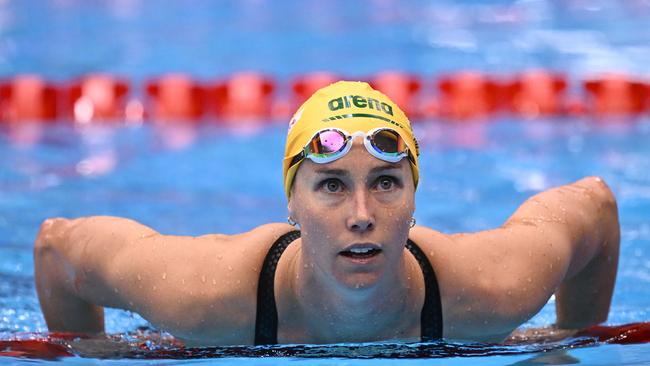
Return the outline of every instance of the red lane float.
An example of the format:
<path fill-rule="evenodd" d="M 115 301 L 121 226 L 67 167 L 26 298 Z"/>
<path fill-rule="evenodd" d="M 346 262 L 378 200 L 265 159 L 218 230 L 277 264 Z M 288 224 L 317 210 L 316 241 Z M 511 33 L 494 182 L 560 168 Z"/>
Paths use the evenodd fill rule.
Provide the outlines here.
<path fill-rule="evenodd" d="M 567 82 L 564 75 L 543 70 L 532 70 L 516 76 L 514 80 L 506 84 L 505 88 L 507 109 L 512 113 L 527 118 L 533 118 L 555 116 L 563 115 L 567 109 L 565 97 L 565 91 L 567 87 Z"/>
<path fill-rule="evenodd" d="M 287 96 L 278 98 L 274 103 L 272 114 L 275 119 L 289 119 L 292 115 L 302 104 L 306 100 L 316 91 L 321 88 L 331 84 L 342 79 L 339 75 L 324 71 L 318 71 L 299 76 L 294 78 L 288 82 L 289 92 Z"/>
<path fill-rule="evenodd" d="M 0 83 L 0 104 L 1 120 L 11 122 L 34 121 L 54 121 L 58 116 L 58 105 L 61 97 L 55 85 L 46 81 L 38 75 L 19 75 L 8 81 Z"/>
<path fill-rule="evenodd" d="M 341 79 L 339 75 L 330 72 L 322 71 L 314 72 L 294 78 L 290 83 L 291 92 L 292 92 L 291 110 L 294 111 L 315 92 L 319 89 L 329 85 Z"/>
<path fill-rule="evenodd" d="M 239 120 L 260 120 L 270 118 L 273 104 L 273 94 L 276 89 L 276 82 L 270 77 L 259 73 L 251 72 L 244 72 L 235 74 L 227 80 L 217 83 L 211 88 L 210 99 L 211 108 L 219 119 L 226 121 Z"/>
<path fill-rule="evenodd" d="M 583 336 L 596 338 L 601 342 L 621 344 L 633 344 L 646 343 L 650 342 L 650 322 L 640 322 L 638 323 L 632 323 L 619 326 L 594 326 L 586 329 L 576 334 L 579 337 Z"/>
<path fill-rule="evenodd" d="M 440 77 L 437 84 L 440 92 L 439 109 L 439 115 L 444 118 L 462 121 L 472 119 L 482 119 L 492 116 L 498 109 L 503 92 L 500 84 L 492 78 L 482 73 L 471 71 L 464 71 Z"/>
<path fill-rule="evenodd" d="M 33 358 L 52 360 L 62 357 L 70 357 L 75 356 L 65 346 L 46 340 L 8 340 L 6 341 L 0 341 L 0 356 L 10 357 Z"/>
<path fill-rule="evenodd" d="M 196 121 L 203 117 L 206 111 L 206 88 L 186 74 L 168 74 L 159 78 L 147 81 L 145 87 L 148 100 L 145 106 L 148 106 L 149 118 L 153 120 L 166 122 L 169 121 Z"/>
<path fill-rule="evenodd" d="M 418 76 L 398 71 L 385 71 L 377 74 L 371 78 L 370 83 L 373 87 L 386 95 L 392 100 L 412 119 L 416 119 L 422 116 L 419 104 L 418 96 L 423 84 L 421 80 Z"/>
<path fill-rule="evenodd" d="M 327 72 L 317 72 L 297 77 L 281 88 L 272 77 L 256 72 L 242 72 L 220 81 L 199 81 L 186 74 L 168 74 L 147 81 L 144 86 L 144 101 L 128 98 L 131 88 L 130 81 L 106 74 L 91 74 L 65 84 L 55 84 L 35 75 L 19 75 L 0 83 L 0 121 L 11 122 L 69 120 L 81 123 L 102 121 L 129 122 L 142 121 L 145 112 L 151 121 L 182 121 L 195 123 L 203 119 L 214 119 L 219 122 L 246 121 L 268 122 L 277 118 L 288 119 L 293 111 L 318 89 L 341 79 L 340 75 Z M 502 111 L 519 117 L 530 118 L 588 114 L 599 117 L 636 117 L 650 112 L 650 84 L 627 75 L 609 74 L 582 82 L 583 95 L 566 95 L 569 83 L 564 75 L 545 70 L 531 70 L 514 76 L 512 80 L 506 82 L 484 73 L 473 71 L 462 71 L 442 76 L 434 83 L 424 83 L 419 76 L 398 71 L 381 72 L 369 78 L 371 84 L 394 100 L 413 119 L 440 117 L 452 121 L 489 118 Z M 428 94 L 434 87 L 439 93 L 438 97 Z"/>
<path fill-rule="evenodd" d="M 126 98 L 129 91 L 130 87 L 127 81 L 113 76 L 102 74 L 93 74 L 74 81 L 67 88 L 68 95 L 67 112 L 68 117 L 79 123 L 86 123 L 94 121 L 120 120 L 126 118 L 127 103 Z"/>
<path fill-rule="evenodd" d="M 598 116 L 636 116 L 648 110 L 650 105 L 650 85 L 621 74 L 609 74 L 598 78 L 584 81 L 583 85 L 587 95 L 588 112 Z"/>

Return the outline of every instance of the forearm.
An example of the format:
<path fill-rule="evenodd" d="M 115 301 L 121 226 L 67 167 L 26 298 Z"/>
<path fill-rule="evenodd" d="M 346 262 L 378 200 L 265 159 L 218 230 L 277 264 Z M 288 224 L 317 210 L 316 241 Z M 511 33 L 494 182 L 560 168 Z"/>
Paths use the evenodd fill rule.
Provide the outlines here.
<path fill-rule="evenodd" d="M 122 307 L 119 294 L 113 293 L 107 280 L 110 275 L 112 257 L 117 254 L 122 246 L 127 245 L 138 237 L 155 234 L 154 231 L 129 220 L 105 217 L 94 217 L 74 220 L 56 219 L 46 221 L 42 226 L 35 244 L 35 279 L 42 310 L 50 330 L 94 333 L 103 331 L 103 306 Z"/>
<path fill-rule="evenodd" d="M 603 322 L 607 319 L 615 282 L 618 263 L 620 236 L 620 229 L 615 198 L 605 183 L 598 179 L 592 180 L 587 179 L 576 183 L 578 190 L 583 189 L 585 212 L 580 215 L 584 226 L 581 231 L 582 236 L 577 235 L 572 260 L 564 280 L 556 292 L 556 303 L 557 327 L 571 329 L 579 329 Z"/>
<path fill-rule="evenodd" d="M 573 277 L 565 279 L 556 292 L 556 304 L 557 326 L 566 329 L 580 329 L 606 321 L 608 314 L 616 276 L 618 257 L 618 242 L 605 242 L 601 252 L 581 271 Z"/>
<path fill-rule="evenodd" d="M 571 184 L 545 191 L 529 199 L 505 224 L 505 229 L 511 225 L 531 235 L 542 235 L 547 253 L 538 260 L 553 268 L 553 273 L 549 276 L 551 288 L 555 288 L 558 326 L 565 328 L 580 328 L 606 320 L 617 269 L 620 232 L 615 198 L 607 186 L 601 179 L 590 177 Z"/>
<path fill-rule="evenodd" d="M 103 308 L 84 301 L 77 295 L 75 287 L 75 270 L 73 265 L 55 243 L 60 238 L 58 232 L 66 229 L 67 221 L 49 220 L 43 224 L 35 245 L 34 253 L 35 281 L 38 297 L 44 317 L 50 331 L 93 333 L 103 332 L 104 328 Z"/>

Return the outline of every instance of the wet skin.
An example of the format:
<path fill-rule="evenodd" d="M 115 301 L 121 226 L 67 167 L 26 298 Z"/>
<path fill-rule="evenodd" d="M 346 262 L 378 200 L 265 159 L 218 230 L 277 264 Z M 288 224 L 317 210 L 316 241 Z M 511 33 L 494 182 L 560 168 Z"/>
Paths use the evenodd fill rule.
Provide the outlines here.
<path fill-rule="evenodd" d="M 557 325 L 564 329 L 585 327 L 607 319 L 616 273 L 620 235 L 615 197 L 603 181 L 594 177 L 539 193 L 523 203 L 501 227 L 476 233 L 447 235 L 419 225 L 409 229 L 409 221 L 415 209 L 412 175 L 407 161 L 392 164 L 376 159 L 357 140 L 347 156 L 325 165 L 304 161 L 298 171 L 288 207 L 290 215 L 298 222 L 303 236 L 288 247 L 277 267 L 275 292 L 279 317 L 278 339 L 282 343 L 323 343 L 395 339 L 416 340 L 420 334 L 420 313 L 424 299 L 423 277 L 416 261 L 404 248 L 407 236 L 419 244 L 431 262 L 439 282 L 443 309 L 444 338 L 499 342 L 538 311 L 552 295 L 556 295 Z M 55 219 L 44 221 L 35 244 L 35 279 L 42 310 L 51 331 L 100 332 L 104 330 L 103 306 L 133 310 L 157 326 L 194 345 L 252 344 L 254 336 L 257 283 L 263 259 L 274 240 L 294 228 L 286 224 L 267 224 L 238 235 L 218 234 L 190 237 L 164 235 L 131 220 L 112 217 L 92 217 L 73 220 Z"/>
<path fill-rule="evenodd" d="M 374 157 L 365 150 L 361 139 L 357 138 L 347 156 L 327 164 L 317 164 L 306 159 L 298 170 L 288 207 L 290 215 L 300 226 L 302 240 L 300 250 L 289 251 L 285 257 L 295 265 L 288 272 L 294 274 L 293 293 L 278 297 L 297 301 L 284 303 L 279 307 L 281 318 L 293 320 L 284 322 L 291 334 L 302 333 L 306 324 L 310 324 L 310 334 L 318 334 L 318 338 L 324 340 L 336 338 L 348 340 L 359 339 L 360 334 L 369 339 L 381 333 L 384 339 L 405 338 L 416 339 L 419 335 L 419 311 L 423 302 L 423 282 L 420 270 L 413 257 L 404 249 L 409 231 L 409 224 L 415 208 L 413 178 L 408 162 L 388 163 Z"/>
<path fill-rule="evenodd" d="M 403 272 L 405 239 L 409 231 L 409 221 L 414 212 L 414 189 L 410 167 L 405 160 L 395 163 L 384 162 L 368 154 L 358 139 L 350 152 L 343 158 L 328 164 L 317 164 L 306 159 L 299 169 L 289 206 L 289 214 L 300 226 L 303 241 L 302 260 L 305 264 L 312 265 L 330 281 L 332 285 L 355 290 L 376 286 L 382 279 L 395 277 L 396 273 Z"/>

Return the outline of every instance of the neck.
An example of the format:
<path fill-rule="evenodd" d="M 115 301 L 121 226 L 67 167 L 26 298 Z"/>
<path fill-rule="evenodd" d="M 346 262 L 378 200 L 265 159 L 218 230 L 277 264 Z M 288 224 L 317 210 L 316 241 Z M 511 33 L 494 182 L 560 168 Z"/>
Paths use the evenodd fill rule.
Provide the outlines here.
<path fill-rule="evenodd" d="M 413 257 L 405 250 L 401 258 L 390 268 L 386 268 L 383 275 L 373 285 L 360 288 L 351 288 L 338 282 L 326 271 L 308 263 L 301 250 L 297 250 L 288 270 L 292 273 L 289 292 L 296 321 L 300 323 L 294 326 L 298 329 L 304 329 L 306 336 L 319 343 L 373 341 L 391 339 L 404 339 L 419 337 L 420 311 L 423 303 L 424 285 L 419 266 Z"/>

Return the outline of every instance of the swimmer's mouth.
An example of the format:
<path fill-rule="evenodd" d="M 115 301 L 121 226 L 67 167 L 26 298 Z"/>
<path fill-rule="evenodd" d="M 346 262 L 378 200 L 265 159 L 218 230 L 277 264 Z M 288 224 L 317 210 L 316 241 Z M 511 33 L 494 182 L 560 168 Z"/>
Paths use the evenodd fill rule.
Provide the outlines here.
<path fill-rule="evenodd" d="M 355 244 L 344 250 L 340 252 L 340 255 L 353 259 L 364 259 L 374 257 L 382 252 L 381 248 L 373 244 Z"/>

